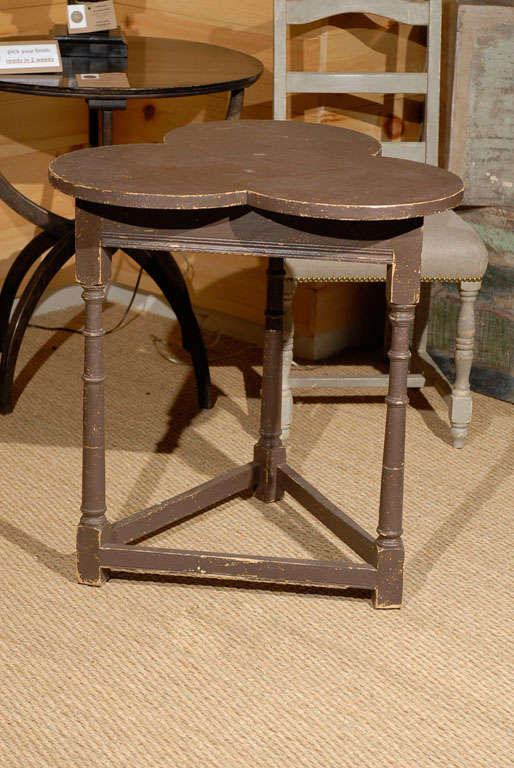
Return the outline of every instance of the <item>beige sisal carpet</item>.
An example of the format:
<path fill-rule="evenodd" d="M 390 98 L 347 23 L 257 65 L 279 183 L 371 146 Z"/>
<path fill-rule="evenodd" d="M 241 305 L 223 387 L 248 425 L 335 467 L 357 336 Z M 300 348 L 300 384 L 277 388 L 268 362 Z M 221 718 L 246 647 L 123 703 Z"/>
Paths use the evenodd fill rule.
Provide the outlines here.
<path fill-rule="evenodd" d="M 143 578 L 113 578 L 101 590 L 76 585 L 74 571 L 74 532 L 80 500 L 82 338 L 31 329 L 24 346 L 18 379 L 26 386 L 14 414 L 0 419 L 1 440 L 0 563 L 2 582 L 0 756 L 1 768 L 368 768 L 510 768 L 513 752 L 509 699 L 512 690 L 510 553 L 513 498 L 513 406 L 477 394 L 471 435 L 465 450 L 455 451 L 449 443 L 444 405 L 431 387 L 413 396 L 408 418 L 405 541 L 407 553 L 404 609 L 376 613 L 365 595 L 230 588 Z M 109 516 L 113 519 L 170 496 L 250 458 L 258 421 L 259 355 L 238 342 L 223 340 L 211 350 L 218 400 L 213 411 L 197 413 L 190 368 L 174 365 L 159 355 L 151 336 L 170 338 L 170 322 L 143 315 L 107 339 L 108 469 Z M 371 531 L 376 525 L 384 409 L 380 396 L 355 392 L 336 401 L 318 392 L 315 398 L 296 398 L 290 462 Z M 334 559 L 349 554 L 289 498 L 275 506 L 238 498 L 150 541 L 179 547 Z M 106 310 L 107 327 L 120 316 L 120 306 Z M 46 316 L 55 325 L 71 319 L 70 312 Z"/>

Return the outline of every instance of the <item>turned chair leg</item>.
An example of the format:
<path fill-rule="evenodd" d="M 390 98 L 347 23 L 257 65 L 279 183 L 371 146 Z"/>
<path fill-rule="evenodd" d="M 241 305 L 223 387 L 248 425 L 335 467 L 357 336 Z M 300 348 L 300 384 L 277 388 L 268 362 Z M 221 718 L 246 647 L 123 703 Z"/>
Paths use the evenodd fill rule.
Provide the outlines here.
<path fill-rule="evenodd" d="M 455 379 L 450 400 L 449 411 L 451 430 L 454 448 L 462 448 L 468 431 L 472 413 L 472 399 L 469 381 L 473 357 L 475 326 L 474 312 L 476 299 L 481 287 L 481 281 L 461 281 L 459 285 L 460 302 L 457 323 L 455 353 Z"/>
<path fill-rule="evenodd" d="M 292 391 L 290 385 L 290 375 L 293 358 L 294 332 L 294 324 L 292 308 L 293 297 L 296 289 L 296 281 L 289 277 L 285 277 L 283 289 L 283 313 L 282 362 L 282 415 L 281 420 L 282 432 L 281 436 L 283 444 L 288 441 L 290 434 L 290 428 L 292 420 L 293 404 L 293 400 Z"/>
<path fill-rule="evenodd" d="M 420 299 L 415 311 L 415 315 L 413 328 L 412 347 L 414 354 L 419 353 L 423 356 L 427 354 L 427 344 L 430 308 L 431 292 L 431 282 L 422 282 L 420 285 Z"/>

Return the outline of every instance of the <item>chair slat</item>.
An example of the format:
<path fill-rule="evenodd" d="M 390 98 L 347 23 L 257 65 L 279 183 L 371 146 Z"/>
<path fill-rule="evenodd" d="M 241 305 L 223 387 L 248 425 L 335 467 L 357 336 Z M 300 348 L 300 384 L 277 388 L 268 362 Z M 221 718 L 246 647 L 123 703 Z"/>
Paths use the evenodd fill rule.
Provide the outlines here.
<path fill-rule="evenodd" d="M 423 94 L 427 92 L 428 82 L 427 73 L 334 73 L 300 72 L 287 72 L 286 81 L 286 91 L 293 93 L 409 93 Z"/>
<path fill-rule="evenodd" d="M 353 12 L 358 13 L 372 13 L 401 22 L 416 25 L 428 25 L 429 17 L 428 2 L 415 2 L 411 0 L 287 0 L 287 23 L 292 24 L 303 24 L 332 16 L 337 14 Z"/>

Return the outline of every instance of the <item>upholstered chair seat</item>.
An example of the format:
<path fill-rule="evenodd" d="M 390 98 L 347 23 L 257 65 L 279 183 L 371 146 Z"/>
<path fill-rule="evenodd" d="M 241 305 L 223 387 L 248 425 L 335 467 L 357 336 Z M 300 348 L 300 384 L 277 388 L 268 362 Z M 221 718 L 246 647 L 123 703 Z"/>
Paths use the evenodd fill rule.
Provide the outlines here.
<path fill-rule="evenodd" d="M 451 210 L 426 217 L 424 222 L 421 279 L 425 281 L 457 282 L 466 281 L 480 281 L 486 269 L 488 261 L 487 249 L 482 240 L 473 228 L 456 213 Z M 328 282 L 367 281 L 371 282 L 386 281 L 386 265 L 313 260 L 290 259 L 285 261 L 288 276 L 299 282 Z"/>

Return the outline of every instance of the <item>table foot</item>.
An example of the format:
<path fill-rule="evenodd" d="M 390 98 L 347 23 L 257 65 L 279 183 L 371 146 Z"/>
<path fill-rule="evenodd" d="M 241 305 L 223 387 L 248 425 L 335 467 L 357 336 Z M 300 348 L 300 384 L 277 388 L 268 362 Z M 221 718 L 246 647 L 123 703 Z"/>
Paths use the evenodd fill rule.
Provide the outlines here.
<path fill-rule="evenodd" d="M 91 586 L 102 586 L 109 576 L 101 566 L 99 555 L 103 528 L 79 524 L 77 530 L 76 547 L 76 552 L 77 578 L 79 583 Z"/>
<path fill-rule="evenodd" d="M 99 119 L 99 110 L 88 105 L 89 125 L 89 147 L 95 147 L 99 146 L 99 128 L 100 124 Z"/>
<path fill-rule="evenodd" d="M 33 313 L 43 294 L 53 278 L 63 266 L 74 254 L 74 234 L 72 230 L 59 240 L 41 262 L 33 274 L 21 296 L 4 335 L 0 368 L 0 413 L 4 414 L 11 413 L 14 407 L 13 396 L 13 385 L 15 369 L 22 340 Z M 38 248 L 43 248 L 43 239 L 36 244 Z M 30 255 L 34 257 L 36 245 Z M 23 266 L 30 260 L 27 256 Z M 13 276 L 13 286 L 15 281 Z"/>
<path fill-rule="evenodd" d="M 377 565 L 378 575 L 377 586 L 374 593 L 373 600 L 373 604 L 376 609 L 400 609 L 402 604 L 404 551 L 402 546 L 388 549 L 377 544 Z"/>

